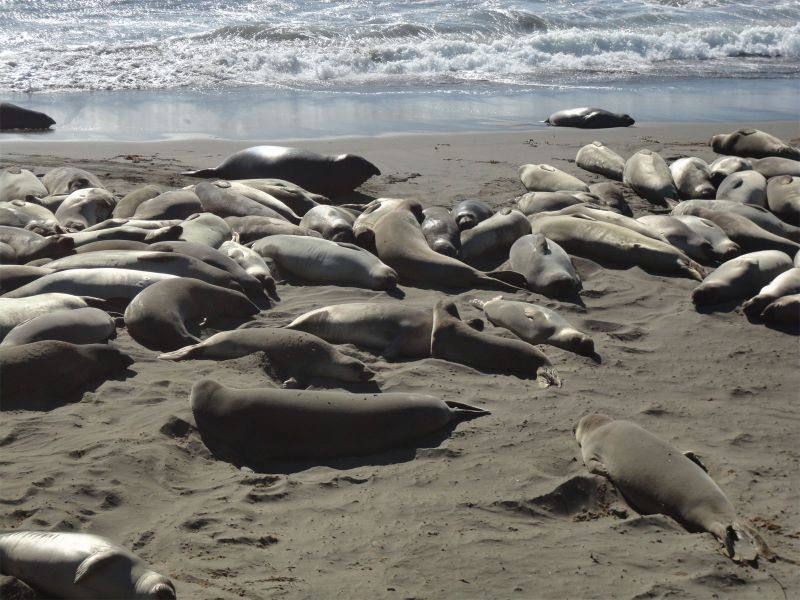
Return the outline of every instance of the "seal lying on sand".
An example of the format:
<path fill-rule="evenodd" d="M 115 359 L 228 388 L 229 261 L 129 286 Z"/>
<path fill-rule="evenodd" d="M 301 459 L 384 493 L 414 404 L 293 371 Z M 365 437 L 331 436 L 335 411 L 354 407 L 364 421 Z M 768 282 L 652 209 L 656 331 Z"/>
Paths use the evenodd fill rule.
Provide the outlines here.
<path fill-rule="evenodd" d="M 670 516 L 691 532 L 708 531 L 721 542 L 726 555 L 737 562 L 754 562 L 760 557 L 772 560 L 775 556 L 754 528 L 739 517 L 728 498 L 699 464 L 668 443 L 630 421 L 613 420 L 603 415 L 587 415 L 578 422 L 575 433 L 585 465 L 590 472 L 609 479 L 633 509 L 643 515 L 660 513 Z"/>
<path fill-rule="evenodd" d="M 572 127 L 589 129 L 598 128 L 627 127 L 634 124 L 635 120 L 628 115 L 623 113 L 613 113 L 604 109 L 589 107 L 582 107 L 580 108 L 566 109 L 553 113 L 544 122 L 549 125 L 553 126 Z"/>
<path fill-rule="evenodd" d="M 182 175 L 208 178 L 239 179 L 275 178 L 288 180 L 311 192 L 328 196 L 350 193 L 373 175 L 380 175 L 380 170 L 361 156 L 349 154 L 334 156 L 328 156 L 302 149 L 278 146 L 255 146 L 234 153 L 215 168 L 186 172 Z"/>
<path fill-rule="evenodd" d="M 409 444 L 452 423 L 489 414 L 483 410 L 453 401 L 446 402 L 429 395 L 408 393 L 356 394 L 341 391 L 283 390 L 272 388 L 238 389 L 228 388 L 210 380 L 203 380 L 193 386 L 190 397 L 192 411 L 204 441 L 218 458 L 258 469 L 272 459 L 305 459 L 320 460 L 372 454 Z"/>
<path fill-rule="evenodd" d="M 77 344 L 105 343 L 116 335 L 116 326 L 115 321 L 108 313 L 92 306 L 72 309 L 58 310 L 34 317 L 14 327 L 2 341 L 0 346 L 20 345 L 45 340 L 57 340 Z"/>
<path fill-rule="evenodd" d="M 42 197 L 46 196 L 48 192 L 46 188 L 40 180 L 30 171 L 14 166 L 10 166 L 0 171 L 0 201 L 24 200 L 27 196 Z"/>
<path fill-rule="evenodd" d="M 800 161 L 800 149 L 788 145 L 778 138 L 762 131 L 750 128 L 735 131 L 729 134 L 721 134 L 713 136 L 708 143 L 714 151 L 721 154 L 732 155 L 743 157 L 761 158 L 776 156 Z"/>
<path fill-rule="evenodd" d="M 4 102 L 0 102 L 0 131 L 15 130 L 46 130 L 56 123 L 54 119 L 44 113 L 25 108 L 11 103 Z"/>
<path fill-rule="evenodd" d="M 743 299 L 750 298 L 757 294 L 761 288 L 769 283 L 780 274 L 792 268 L 792 260 L 788 254 L 777 250 L 765 250 L 745 254 L 725 262 L 716 269 L 698 286 L 692 291 L 692 300 L 697 306 L 714 304 Z"/>
<path fill-rule="evenodd" d="M 174 600 L 176 596 L 175 588 L 170 579 L 150 569 L 141 558 L 106 539 L 92 534 L 71 532 L 13 531 L 0 534 L 0 573 L 13 576 L 50 597 L 91 600 L 126 599 L 137 599 Z"/>

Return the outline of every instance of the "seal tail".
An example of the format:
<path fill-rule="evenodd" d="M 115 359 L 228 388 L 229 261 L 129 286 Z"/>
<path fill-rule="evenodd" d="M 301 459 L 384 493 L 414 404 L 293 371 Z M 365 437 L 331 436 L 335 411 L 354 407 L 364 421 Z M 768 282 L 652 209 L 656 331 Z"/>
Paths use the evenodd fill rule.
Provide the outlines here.
<path fill-rule="evenodd" d="M 174 351 L 160 354 L 157 357 L 158 359 L 178 361 L 190 358 L 192 351 L 200 344 L 196 344 L 192 345 L 189 345 Z"/>
<path fill-rule="evenodd" d="M 558 387 L 562 387 L 562 381 L 556 370 L 551 367 L 542 367 L 537 370 L 537 381 L 539 386 L 545 388 L 553 386 Z"/>
<path fill-rule="evenodd" d="M 199 169 L 201 170 L 181 172 L 181 175 L 191 177 L 204 178 L 208 178 L 217 177 L 216 169 Z"/>
<path fill-rule="evenodd" d="M 446 401 L 447 406 L 450 408 L 453 416 L 452 420 L 463 421 L 469 420 L 491 414 L 489 411 L 466 404 L 455 401 Z"/>

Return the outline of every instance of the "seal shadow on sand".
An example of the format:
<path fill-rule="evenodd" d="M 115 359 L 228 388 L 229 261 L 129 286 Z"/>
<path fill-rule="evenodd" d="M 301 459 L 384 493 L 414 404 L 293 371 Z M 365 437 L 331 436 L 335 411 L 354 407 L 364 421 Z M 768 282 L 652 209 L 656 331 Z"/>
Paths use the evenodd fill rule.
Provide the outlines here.
<path fill-rule="evenodd" d="M 9 410 L 22 410 L 38 412 L 45 412 L 63 406 L 80 402 L 85 393 L 96 392 L 101 385 L 108 381 L 116 381 L 121 382 L 137 375 L 136 371 L 128 367 L 123 370 L 113 374 L 101 376 L 73 390 L 61 393 L 58 397 L 39 395 L 27 396 L 23 399 L 10 400 L 6 399 L 0 399 L 0 413 Z"/>

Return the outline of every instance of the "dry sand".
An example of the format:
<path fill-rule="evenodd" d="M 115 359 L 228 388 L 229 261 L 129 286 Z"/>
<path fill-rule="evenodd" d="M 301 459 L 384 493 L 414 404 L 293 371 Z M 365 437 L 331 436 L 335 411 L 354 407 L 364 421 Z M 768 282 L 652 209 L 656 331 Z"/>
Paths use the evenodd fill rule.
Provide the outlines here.
<path fill-rule="evenodd" d="M 189 427 L 188 390 L 201 376 L 239 387 L 274 385 L 251 357 L 228 361 L 161 362 L 122 331 L 113 343 L 137 359 L 127 378 L 107 381 L 75 403 L 46 412 L 0 412 L 2 528 L 91 530 L 130 548 L 176 582 L 180 598 L 659 598 L 790 598 L 800 596 L 800 572 L 785 562 L 742 568 L 721 555 L 710 534 L 688 534 L 666 516 L 637 517 L 603 481 L 588 475 L 571 432 L 574 424 L 587 411 L 631 419 L 681 448 L 696 451 L 742 515 L 752 520 L 778 554 L 800 558 L 799 448 L 800 352 L 798 338 L 751 323 L 740 312 L 698 314 L 689 299 L 696 282 L 630 270 L 607 270 L 587 260 L 575 260 L 584 281 L 585 309 L 521 293 L 512 296 L 555 308 L 594 338 L 603 363 L 543 346 L 565 382 L 561 388 L 540 389 L 532 382 L 433 359 L 389 363 L 353 346 L 341 348 L 374 368 L 383 391 L 421 391 L 487 408 L 492 415 L 460 424 L 449 438 L 420 448 L 314 466 L 277 464 L 273 473 L 253 474 L 214 459 Z M 524 191 L 515 173 L 520 163 L 547 162 L 591 182 L 603 179 L 574 167 L 575 152 L 596 138 L 625 156 L 644 146 L 659 151 L 668 160 L 687 155 L 714 158 L 706 143 L 710 135 L 752 125 L 798 143 L 799 122 L 766 124 L 644 125 L 628 129 L 591 131 L 561 129 L 499 134 L 402 136 L 303 142 L 305 147 L 326 152 L 359 152 L 384 171 L 361 188 L 365 196 L 409 197 L 449 206 L 461 196 L 479 197 L 499 209 Z M 177 187 L 192 181 L 177 175 L 183 169 L 212 166 L 229 153 L 252 143 L 188 140 L 152 143 L 47 142 L 46 137 L 4 144 L 1 161 L 43 171 L 68 163 L 94 171 L 114 192 L 124 193 L 148 181 Z M 280 326 L 309 309 L 337 302 L 390 299 L 385 293 L 352 288 L 280 286 L 281 301 L 263 317 Z M 403 286 L 406 302 L 430 307 L 443 293 Z M 481 315 L 465 300 L 494 297 L 494 291 L 469 291 L 456 296 L 463 319 Z M 3 590 L 12 598 L 21 588 L 2 577 Z M 638 216 L 650 206 L 629 196 Z"/>

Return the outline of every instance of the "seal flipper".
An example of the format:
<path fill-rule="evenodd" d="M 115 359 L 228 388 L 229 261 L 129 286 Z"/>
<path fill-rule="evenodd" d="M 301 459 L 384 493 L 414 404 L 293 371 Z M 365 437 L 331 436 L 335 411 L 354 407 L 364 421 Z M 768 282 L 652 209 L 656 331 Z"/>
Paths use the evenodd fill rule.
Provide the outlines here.
<path fill-rule="evenodd" d="M 684 456 L 699 466 L 704 472 L 708 473 L 708 469 L 698 456 L 692 451 L 684 451 L 683 454 Z"/>
<path fill-rule="evenodd" d="M 191 177 L 203 178 L 207 178 L 218 177 L 217 170 L 213 168 L 211 169 L 202 169 L 194 171 L 190 171 L 182 172 L 181 175 Z"/>
<path fill-rule="evenodd" d="M 75 585 L 84 582 L 93 575 L 100 569 L 107 567 L 113 563 L 119 561 L 129 561 L 128 557 L 118 551 L 119 550 L 110 549 L 93 554 L 80 563 L 76 571 L 74 581 Z"/>
<path fill-rule="evenodd" d="M 455 401 L 444 401 L 450 409 L 453 416 L 452 420 L 463 421 L 472 419 L 491 414 L 489 411 L 466 404 Z"/>

